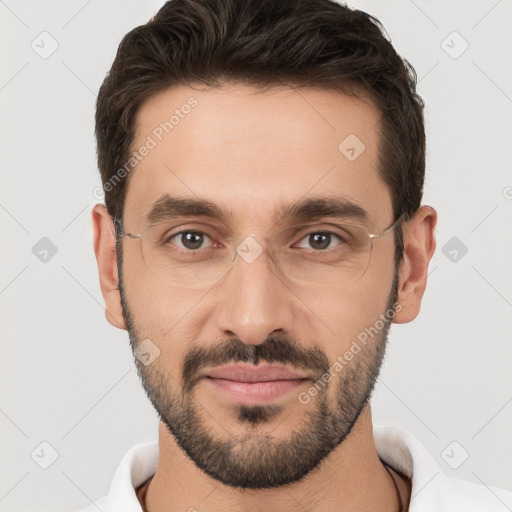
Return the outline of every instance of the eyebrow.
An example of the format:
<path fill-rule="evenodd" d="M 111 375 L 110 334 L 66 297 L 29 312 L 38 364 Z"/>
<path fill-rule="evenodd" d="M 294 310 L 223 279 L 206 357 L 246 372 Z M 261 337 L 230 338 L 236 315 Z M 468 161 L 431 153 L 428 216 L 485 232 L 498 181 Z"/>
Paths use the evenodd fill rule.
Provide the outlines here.
<path fill-rule="evenodd" d="M 303 199 L 290 204 L 281 205 L 273 214 L 272 220 L 276 225 L 291 221 L 317 220 L 329 217 L 341 219 L 348 218 L 366 222 L 369 218 L 368 213 L 359 205 L 343 197 L 330 195 Z M 164 194 L 153 204 L 149 213 L 145 215 L 146 225 L 151 226 L 163 221 L 179 217 L 206 217 L 225 222 L 237 215 L 232 211 L 224 208 L 206 199 L 173 197 L 168 194 Z"/>

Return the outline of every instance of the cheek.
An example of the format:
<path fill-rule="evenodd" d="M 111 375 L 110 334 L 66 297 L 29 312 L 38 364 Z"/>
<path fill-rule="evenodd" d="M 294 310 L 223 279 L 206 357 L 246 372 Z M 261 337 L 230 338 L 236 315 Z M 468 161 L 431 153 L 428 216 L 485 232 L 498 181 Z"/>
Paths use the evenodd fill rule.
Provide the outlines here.
<path fill-rule="evenodd" d="M 195 316 L 196 307 L 204 296 L 204 291 L 190 290 L 179 288 L 157 278 L 148 272 L 138 253 L 125 251 L 123 259 L 123 282 L 125 290 L 127 304 L 139 337 L 154 340 L 163 350 L 173 346 L 173 352 L 180 351 L 180 344 L 184 344 L 186 336 L 183 332 L 190 332 L 190 324 Z"/>
<path fill-rule="evenodd" d="M 161 372 L 165 379 L 166 385 L 173 389 L 178 389 L 181 378 L 181 363 L 189 347 L 185 333 L 187 323 L 187 312 L 191 309 L 181 292 L 163 286 L 149 279 L 143 279 L 136 275 L 132 275 L 125 280 L 126 298 L 139 343 L 148 338 L 151 343 L 150 347 L 156 346 L 158 350 L 158 356 L 152 364 Z"/>
<path fill-rule="evenodd" d="M 312 289 L 307 292 L 303 290 L 299 295 L 310 312 L 305 319 L 311 325 L 304 327 L 318 343 L 324 344 L 329 360 L 335 360 L 337 356 L 344 353 L 354 340 L 367 328 L 374 326 L 386 309 L 393 282 L 393 255 L 388 255 L 384 258 L 377 258 L 371 265 L 366 273 L 357 281 L 337 287 L 326 287 L 322 291 Z"/>
<path fill-rule="evenodd" d="M 200 292 L 176 287 L 157 280 L 146 273 L 125 275 L 125 286 L 127 301 L 136 325 L 141 332 L 152 332 L 154 336 L 165 339 L 173 338 L 189 324 L 194 315 L 194 309 L 204 295 L 204 291 Z"/>
<path fill-rule="evenodd" d="M 302 298 L 303 301 L 313 313 L 309 318 L 314 322 L 313 330 L 320 339 L 325 339 L 329 352 L 343 349 L 362 331 L 367 327 L 374 324 L 384 310 L 387 303 L 388 289 L 369 285 L 361 280 L 356 283 L 346 285 Z"/>

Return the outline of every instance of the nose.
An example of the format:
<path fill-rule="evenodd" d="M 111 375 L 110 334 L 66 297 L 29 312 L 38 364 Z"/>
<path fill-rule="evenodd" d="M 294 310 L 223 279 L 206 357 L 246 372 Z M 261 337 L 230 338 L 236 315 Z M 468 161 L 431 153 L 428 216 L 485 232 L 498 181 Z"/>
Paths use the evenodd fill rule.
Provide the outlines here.
<path fill-rule="evenodd" d="M 245 239 L 249 242 L 239 246 L 230 270 L 216 289 L 217 294 L 217 321 L 218 327 L 222 332 L 222 336 L 236 337 L 245 343 L 254 345 L 263 343 L 268 336 L 277 331 L 291 332 L 293 325 L 293 316 L 295 296 L 284 278 L 273 264 L 268 252 L 261 246 L 251 243 L 251 239 Z"/>

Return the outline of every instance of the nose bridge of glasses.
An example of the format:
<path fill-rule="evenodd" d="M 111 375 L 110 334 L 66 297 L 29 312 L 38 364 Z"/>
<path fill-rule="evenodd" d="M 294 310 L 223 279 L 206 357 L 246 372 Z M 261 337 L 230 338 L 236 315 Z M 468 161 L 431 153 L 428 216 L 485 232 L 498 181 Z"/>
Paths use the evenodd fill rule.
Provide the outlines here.
<path fill-rule="evenodd" d="M 257 260 L 261 260 L 261 256 L 265 253 L 272 261 L 273 259 L 274 248 L 275 242 L 268 237 L 264 236 L 257 236 L 254 234 L 247 234 L 235 245 L 233 256 L 231 261 L 235 263 L 237 259 L 241 259 L 245 264 L 252 264 Z"/>

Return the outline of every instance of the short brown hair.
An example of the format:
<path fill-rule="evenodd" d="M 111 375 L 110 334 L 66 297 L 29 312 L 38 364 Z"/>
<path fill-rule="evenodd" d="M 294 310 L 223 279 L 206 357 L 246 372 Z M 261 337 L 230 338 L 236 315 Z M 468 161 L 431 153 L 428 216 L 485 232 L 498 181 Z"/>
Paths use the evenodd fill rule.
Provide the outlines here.
<path fill-rule="evenodd" d="M 410 217 L 419 207 L 422 199 L 425 169 L 425 138 L 422 100 L 416 92 L 416 73 L 410 64 L 396 53 L 381 24 L 375 17 L 330 0 L 169 0 L 149 22 L 133 29 L 123 37 L 111 69 L 100 88 L 96 108 L 96 132 L 98 164 L 105 193 L 105 202 L 110 216 L 122 219 L 127 179 L 120 180 L 112 186 L 105 187 L 129 158 L 134 140 L 136 116 L 143 102 L 153 95 L 175 85 L 203 84 L 216 87 L 228 82 L 269 87 L 274 86 L 315 87 L 346 92 L 355 86 L 369 95 L 380 111 L 381 118 L 378 171 L 390 189 L 395 220 L 403 213 Z M 396 231 L 396 265 L 401 260 L 403 253 L 402 233 L 400 227 Z"/>

